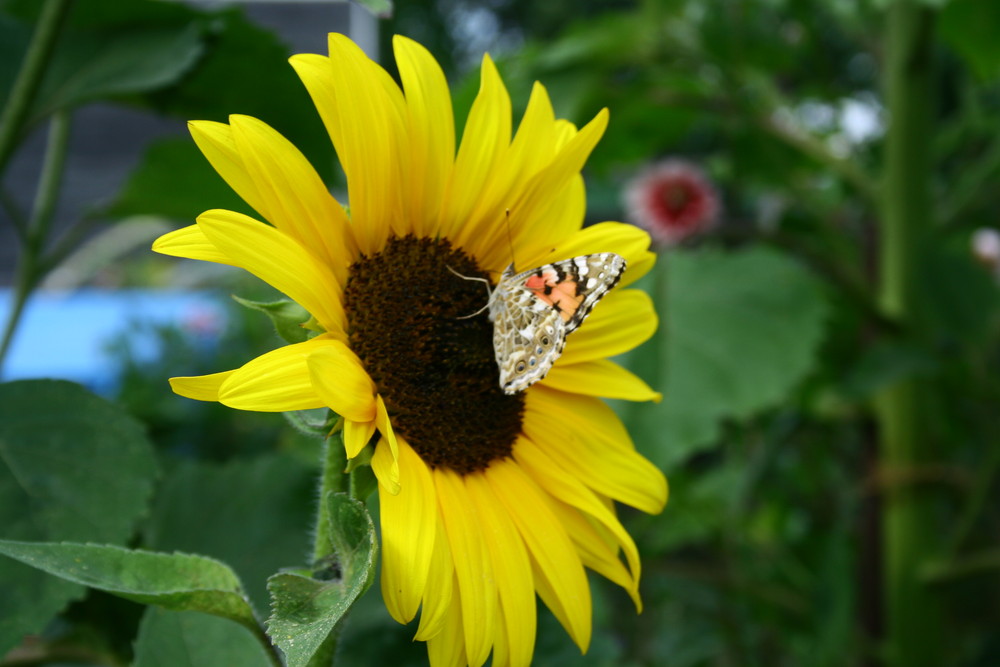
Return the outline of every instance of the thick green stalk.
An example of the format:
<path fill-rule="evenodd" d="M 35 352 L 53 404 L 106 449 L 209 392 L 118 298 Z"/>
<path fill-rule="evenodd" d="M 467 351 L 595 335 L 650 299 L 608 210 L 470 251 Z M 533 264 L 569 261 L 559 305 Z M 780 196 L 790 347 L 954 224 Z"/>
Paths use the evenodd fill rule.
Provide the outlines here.
<path fill-rule="evenodd" d="M 55 45 L 58 32 L 73 0 L 47 0 L 43 7 L 31 41 L 20 69 L 11 89 L 9 98 L 0 117 L 0 175 L 2 175 L 15 147 L 20 135 Z"/>
<path fill-rule="evenodd" d="M 916 284 L 931 222 L 931 132 L 933 108 L 932 33 L 932 11 L 914 0 L 896 0 L 887 14 L 887 55 L 885 89 L 889 120 L 885 146 L 880 223 L 880 305 L 886 315 L 900 323 L 905 332 L 918 337 L 921 324 Z M 919 573 L 921 563 L 932 557 L 936 544 L 928 490 L 911 483 L 906 473 L 926 464 L 930 455 L 926 413 L 922 408 L 929 389 L 923 381 L 910 377 L 892 385 L 878 397 L 876 408 L 879 427 L 882 466 L 889 483 L 885 489 L 883 510 L 884 586 L 886 617 L 886 656 L 888 665 L 912 667 L 942 665 L 940 620 L 934 597 Z"/>
<path fill-rule="evenodd" d="M 313 567 L 322 568 L 325 562 L 334 554 L 331 542 L 328 495 L 332 493 L 342 493 L 348 490 L 350 478 L 345 472 L 347 462 L 341 421 L 341 427 L 324 440 L 318 507 L 314 532 Z M 307 667 L 329 667 L 335 663 L 338 642 L 346 617 L 345 613 L 310 660 Z"/>
<path fill-rule="evenodd" d="M 314 541 L 313 558 L 315 566 L 320 567 L 321 562 L 333 553 L 330 539 L 329 506 L 326 500 L 329 493 L 341 493 L 348 490 L 349 476 L 344 472 L 346 465 L 346 455 L 343 439 L 343 431 L 339 429 L 324 440 L 319 497 L 318 501 L 319 505 L 314 530 Z"/>

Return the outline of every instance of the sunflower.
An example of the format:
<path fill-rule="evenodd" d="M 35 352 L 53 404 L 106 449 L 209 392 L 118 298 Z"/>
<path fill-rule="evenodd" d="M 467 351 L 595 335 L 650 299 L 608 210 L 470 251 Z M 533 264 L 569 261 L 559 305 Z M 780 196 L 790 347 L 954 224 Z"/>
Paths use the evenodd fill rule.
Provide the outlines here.
<path fill-rule="evenodd" d="M 493 665 L 525 665 L 531 662 L 536 632 L 536 592 L 584 652 L 590 640 L 592 610 L 586 567 L 623 586 L 640 610 L 638 549 L 616 516 L 614 500 L 653 514 L 662 510 L 668 493 L 664 476 L 636 451 L 622 423 L 600 397 L 656 401 L 660 396 L 637 377 L 607 359 L 647 340 L 657 327 L 654 309 L 644 292 L 619 286 L 598 306 L 545 379 L 512 396 L 500 389 L 483 286 L 462 276 L 495 280 L 513 258 L 523 268 L 594 252 L 616 252 L 629 263 L 621 285 L 632 283 L 655 263 L 646 231 L 610 221 L 582 228 L 586 195 L 580 170 L 608 123 L 605 109 L 581 129 L 556 117 L 544 87 L 536 83 L 517 131 L 512 135 L 510 98 L 491 59 L 484 56 L 479 89 L 457 150 L 449 89 L 438 63 L 421 45 L 400 36 L 393 41 L 402 87 L 343 35 L 331 34 L 328 57 L 310 54 L 290 58 L 325 123 L 347 178 L 350 213 L 335 199 L 300 152 L 261 120 L 231 115 L 229 123 L 191 122 L 194 140 L 216 170 L 267 223 L 232 211 L 208 210 L 193 225 L 165 235 L 153 244 L 159 253 L 238 266 L 269 283 L 310 312 L 314 338 L 270 351 L 237 369 L 205 376 L 171 378 L 172 389 L 180 395 L 253 411 L 289 411 L 327 407 L 343 417 L 343 439 L 349 459 L 374 442 L 371 464 L 378 481 L 383 555 L 381 589 L 390 615 L 403 624 L 421 615 L 415 638 L 426 641 L 431 665 L 483 664 L 493 652 Z"/>

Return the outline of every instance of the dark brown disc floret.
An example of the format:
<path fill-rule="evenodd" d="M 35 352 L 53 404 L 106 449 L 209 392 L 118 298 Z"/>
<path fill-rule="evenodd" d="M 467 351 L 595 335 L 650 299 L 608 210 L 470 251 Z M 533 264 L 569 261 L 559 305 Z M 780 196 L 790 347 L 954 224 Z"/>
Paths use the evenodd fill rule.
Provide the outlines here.
<path fill-rule="evenodd" d="M 363 257 L 351 266 L 344 296 L 350 346 L 362 361 L 386 403 L 395 432 L 400 433 L 428 465 L 467 474 L 484 469 L 494 460 L 509 456 L 522 424 L 524 394 L 506 395 L 499 386 L 492 340 L 493 327 L 484 310 L 488 295 L 482 281 L 466 279 L 488 277 L 466 253 L 452 247 L 448 240 L 393 236 L 379 253 Z"/>

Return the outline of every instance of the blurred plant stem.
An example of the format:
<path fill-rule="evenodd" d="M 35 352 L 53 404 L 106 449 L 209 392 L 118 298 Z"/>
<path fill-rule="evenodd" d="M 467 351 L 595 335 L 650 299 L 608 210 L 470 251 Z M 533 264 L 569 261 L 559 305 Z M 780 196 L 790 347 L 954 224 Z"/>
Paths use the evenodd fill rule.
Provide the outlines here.
<path fill-rule="evenodd" d="M 64 168 L 69 132 L 69 114 L 65 111 L 55 113 L 51 121 L 46 156 L 33 210 L 27 222 L 18 228 L 21 251 L 15 279 L 13 300 L 0 342 L 0 371 L 28 297 L 50 268 L 42 257 L 46 244 Z M 52 54 L 60 28 L 72 4 L 72 0 L 47 0 L 42 9 L 33 35 L 5 106 L 0 117 L 0 177 L 2 177 L 19 141 L 25 133 L 25 123 Z M 14 225 L 19 224 L 13 215 Z"/>
<path fill-rule="evenodd" d="M 888 10 L 886 28 L 887 58 L 885 69 L 885 94 L 890 119 L 885 144 L 880 220 L 879 301 L 885 315 L 898 321 L 910 336 L 918 335 L 921 323 L 917 282 L 931 224 L 931 121 L 934 110 L 932 58 L 933 12 L 915 0 L 896 0 Z M 895 667 L 943 664 L 938 605 L 932 591 L 921 577 L 921 563 L 933 557 L 936 541 L 931 493 L 922 484 L 890 483 L 884 491 L 883 520 L 883 586 L 886 614 L 886 664 Z M 876 398 L 876 413 L 879 427 L 881 466 L 892 477 L 932 462 L 926 405 L 931 390 L 926 381 L 911 377 L 896 382 Z"/>
<path fill-rule="evenodd" d="M 23 62 L 11 89 L 9 98 L 0 117 L 0 174 L 3 174 L 24 129 L 24 125 L 56 43 L 56 37 L 71 5 L 74 0 L 47 0 L 44 5 Z"/>
<path fill-rule="evenodd" d="M 50 122 L 47 148 L 41 176 L 32 212 L 21 240 L 21 247 L 15 276 L 14 291 L 11 307 L 0 342 L 0 368 L 1 370 L 25 305 L 32 292 L 53 267 L 53 263 L 44 256 L 64 170 L 69 138 L 70 124 L 69 112 L 64 110 L 55 113 Z"/>
<path fill-rule="evenodd" d="M 768 86 L 760 86 L 768 103 L 767 112 L 756 117 L 757 126 L 820 164 L 825 166 L 845 181 L 867 202 L 873 203 L 877 201 L 877 190 L 871 178 L 854 159 L 837 155 L 823 140 L 799 126 L 787 120 L 783 120 L 776 115 L 778 109 L 793 109 L 793 104 L 782 96 L 776 87 L 768 81 Z"/>

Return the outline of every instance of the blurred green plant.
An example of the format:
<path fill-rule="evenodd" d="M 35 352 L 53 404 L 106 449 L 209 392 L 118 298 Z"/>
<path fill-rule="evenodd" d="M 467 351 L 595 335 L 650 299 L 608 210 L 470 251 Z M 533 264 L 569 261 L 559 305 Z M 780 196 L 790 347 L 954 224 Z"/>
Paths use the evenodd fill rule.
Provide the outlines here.
<path fill-rule="evenodd" d="M 595 582 L 595 612 L 603 632 L 583 659 L 542 614 L 536 658 L 539 664 L 642 665 L 993 665 L 1000 662 L 1000 546 L 998 293 L 995 274 L 974 262 L 967 245 L 972 230 L 997 224 L 1000 166 L 1000 13 L 994 0 L 840 2 L 793 0 L 646 0 L 634 3 L 436 2 L 400 4 L 384 30 L 418 37 L 458 76 L 470 38 L 462 16 L 492 17 L 492 40 L 507 56 L 499 61 L 514 100 L 525 100 L 532 80 L 545 81 L 560 116 L 582 119 L 609 105 L 612 124 L 589 164 L 590 219 L 619 218 L 622 183 L 642 164 L 670 154 L 699 160 L 724 194 L 723 224 L 710 237 L 667 251 L 645 285 L 658 304 L 663 334 L 631 355 L 627 363 L 666 394 L 660 406 L 618 406 L 642 450 L 666 469 L 674 492 L 666 515 L 627 517 L 644 557 L 644 615 L 617 613 L 630 602 Z M 131 557 L 124 547 L 203 553 L 231 564 L 234 575 L 193 558 L 220 596 L 249 598 L 238 614 L 249 620 L 267 603 L 263 577 L 302 557 L 314 469 L 276 421 L 173 400 L 165 393 L 166 362 L 142 364 L 124 355 L 122 403 L 152 428 L 153 445 L 120 410 L 62 382 L 0 385 L 0 503 L 6 540 L 111 542 L 105 562 Z M 274 38 L 232 10 L 204 11 L 177 4 L 8 0 L 0 5 L 0 88 L 6 101 L 0 123 L 0 172 L 28 130 L 48 121 L 50 148 L 34 211 L 22 213 L 2 198 L 24 246 L 17 283 L 26 295 L 97 222 L 142 214 L 187 220 L 208 207 L 242 207 L 186 139 L 153 145 L 114 204 L 81 217 L 62 240 L 53 239 L 52 218 L 73 108 L 89 100 L 108 99 L 180 118 L 222 119 L 236 111 L 261 117 L 300 147 L 329 180 L 328 140 Z M 104 664 L 273 664 L 255 631 L 202 614 L 124 607 L 92 593 L 19 653 L 42 665 L 69 655 Z M 80 581 L 146 600 L 155 593 L 79 576 L 68 584 L 5 558 L 0 564 L 0 623 L 0 654 L 81 595 Z M 348 664 L 424 664 L 424 655 L 370 594 L 358 600 L 338 650 Z M 49 445 L 89 463 L 87 470 L 112 470 L 128 497 L 109 510 L 93 485 L 103 479 L 51 465 L 42 448 L 5 445 L 27 440 L 17 429 L 53 429 Z M 34 555 L 7 541 L 3 553 L 48 564 L 85 546 L 62 545 Z M 371 565 L 364 538 L 334 537 L 329 546 L 357 555 L 358 572 Z M 166 356 L 198 360 L 198 353 L 176 332 L 164 331 Z M 297 595 L 324 595 L 323 585 L 289 572 L 279 582 Z M 220 351 L 253 341 L 254 326 L 242 321 Z M 460 119 L 476 91 L 471 82 L 455 94 Z M 68 519 L 69 505 L 93 516 L 92 526 Z M 253 86 L 230 73 L 255 62 Z M 52 409 L 67 416 L 66 431 L 46 423 Z M 69 497 L 37 495 L 42 488 L 68 489 Z M 178 656 L 179 644 L 197 646 L 199 654 Z M 75 423 L 82 404 L 96 421 Z M 205 358 L 204 370 L 236 366 Z M 133 619 L 115 630 L 115 612 Z"/>

